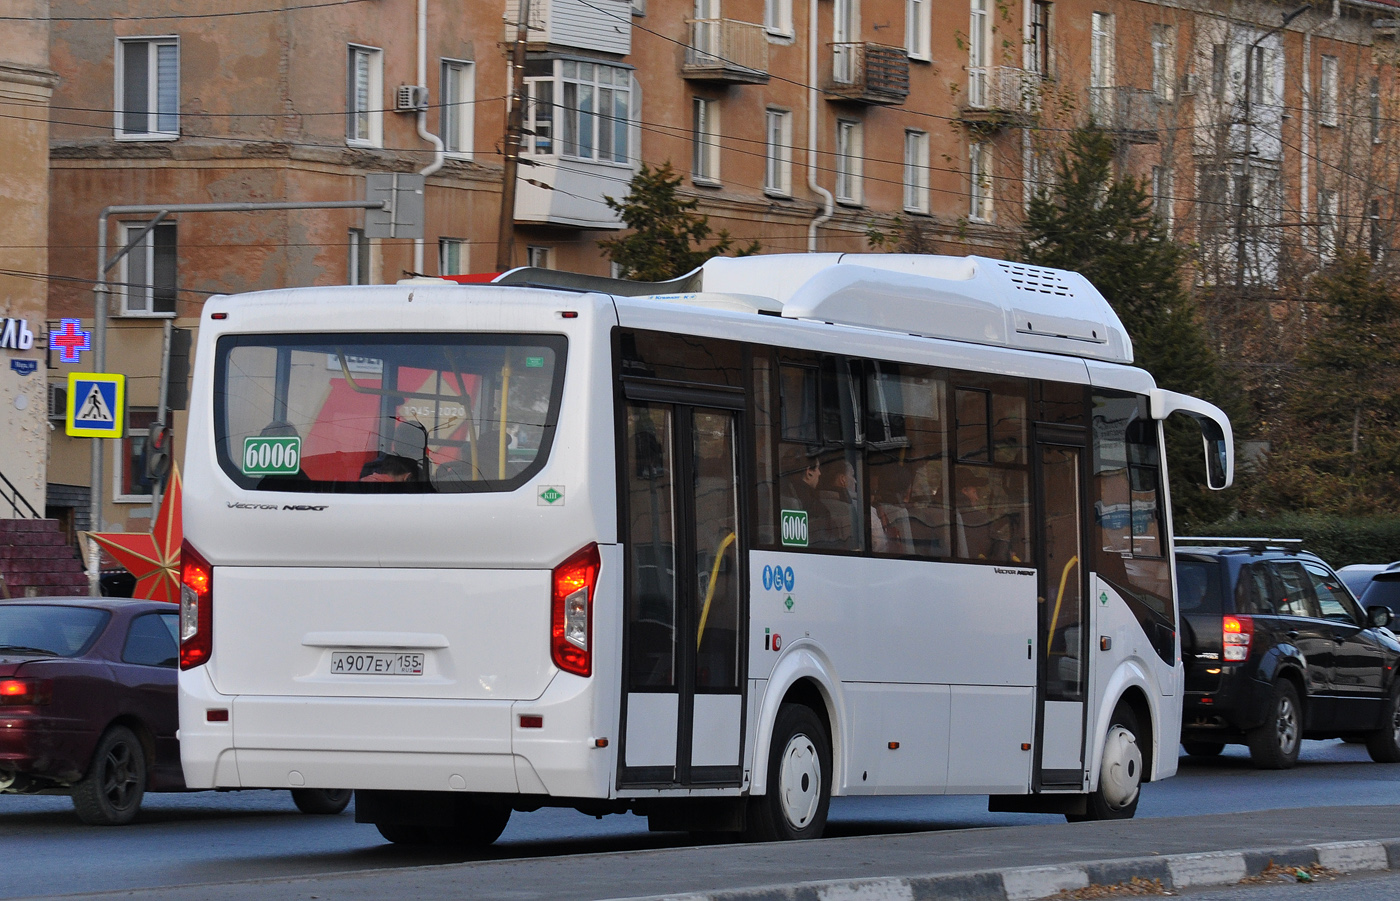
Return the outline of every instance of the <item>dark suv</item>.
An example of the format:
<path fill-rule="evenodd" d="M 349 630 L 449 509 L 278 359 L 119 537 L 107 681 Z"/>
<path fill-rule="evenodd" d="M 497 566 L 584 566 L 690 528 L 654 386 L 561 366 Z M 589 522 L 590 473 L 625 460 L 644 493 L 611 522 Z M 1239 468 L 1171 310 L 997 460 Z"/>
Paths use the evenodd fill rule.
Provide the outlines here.
<path fill-rule="evenodd" d="M 1301 542 L 1257 539 L 1177 539 L 1176 565 L 1182 625 L 1182 653 L 1185 669 L 1182 745 L 1190 755 L 1218 755 L 1226 743 L 1246 743 L 1257 768 L 1289 768 L 1296 762 L 1302 738 L 1343 738 L 1364 741 L 1374 761 L 1400 763 L 1400 681 L 1395 677 L 1400 643 L 1387 627 L 1393 615 L 1387 606 L 1370 606 L 1364 613 L 1338 576 L 1319 558 L 1298 548 Z"/>

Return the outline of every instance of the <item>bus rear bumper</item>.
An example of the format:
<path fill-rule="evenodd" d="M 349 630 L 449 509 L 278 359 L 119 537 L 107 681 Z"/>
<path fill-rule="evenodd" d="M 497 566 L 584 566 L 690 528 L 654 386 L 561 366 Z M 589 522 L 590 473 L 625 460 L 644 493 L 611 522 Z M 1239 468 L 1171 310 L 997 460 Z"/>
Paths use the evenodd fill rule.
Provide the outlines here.
<path fill-rule="evenodd" d="M 232 696 L 218 694 L 202 667 L 180 673 L 181 755 L 188 788 L 340 788 L 415 791 L 455 791 L 607 798 L 615 742 L 605 741 L 600 749 L 593 726 L 592 680 L 558 676 L 541 698 L 530 702 L 302 697 Z M 227 710 L 228 722 L 209 722 L 208 710 Z"/>

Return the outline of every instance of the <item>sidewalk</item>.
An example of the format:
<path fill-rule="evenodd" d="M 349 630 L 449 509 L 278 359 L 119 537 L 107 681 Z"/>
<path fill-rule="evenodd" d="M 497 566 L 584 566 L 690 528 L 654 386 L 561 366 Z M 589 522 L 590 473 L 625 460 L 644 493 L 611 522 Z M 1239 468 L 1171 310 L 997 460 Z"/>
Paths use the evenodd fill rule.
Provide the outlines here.
<path fill-rule="evenodd" d="M 163 901 L 243 899 L 345 901 L 380 899 L 484 899 L 494 901 L 666 898 L 690 901 L 835 901 L 839 899 L 1013 901 L 1046 897 L 1062 889 L 1122 882 L 1135 876 L 1160 880 L 1166 888 L 1233 883 L 1273 862 L 1296 866 L 1319 863 L 1344 873 L 1400 867 L 1400 806 L 1355 806 L 1077 824 L 1067 823 L 834 839 L 803 843 L 688 847 L 653 851 L 467 863 L 358 872 L 300 879 L 274 879 L 83 895 L 85 899 L 144 897 Z"/>

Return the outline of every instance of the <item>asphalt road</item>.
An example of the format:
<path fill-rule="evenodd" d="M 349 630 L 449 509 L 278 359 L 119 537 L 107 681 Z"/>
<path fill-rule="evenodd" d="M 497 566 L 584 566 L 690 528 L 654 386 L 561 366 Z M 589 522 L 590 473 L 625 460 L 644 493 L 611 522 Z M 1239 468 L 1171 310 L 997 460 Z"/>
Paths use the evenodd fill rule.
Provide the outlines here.
<path fill-rule="evenodd" d="M 645 820 L 628 814 L 597 819 L 570 811 L 547 810 L 515 815 L 499 843 L 478 858 L 397 848 L 382 841 L 374 827 L 354 824 L 352 816 L 310 817 L 299 814 L 285 792 L 257 792 L 150 795 L 139 821 L 131 826 L 108 830 L 79 824 L 66 797 L 0 795 L 0 836 L 4 836 L 5 862 L 0 868 L 0 898 L 12 898 L 434 865 L 472 859 L 509 860 L 691 846 L 695 840 L 685 833 L 648 833 Z M 1177 778 L 1146 787 L 1137 815 L 1144 818 L 1345 805 L 1400 805 L 1400 765 L 1372 764 L 1361 745 L 1308 741 L 1297 769 L 1281 772 L 1253 771 L 1242 747 L 1210 760 L 1183 758 Z M 1039 815 L 987 813 L 985 797 L 843 798 L 834 801 L 827 835 L 841 837 L 1057 823 L 1058 818 Z"/>

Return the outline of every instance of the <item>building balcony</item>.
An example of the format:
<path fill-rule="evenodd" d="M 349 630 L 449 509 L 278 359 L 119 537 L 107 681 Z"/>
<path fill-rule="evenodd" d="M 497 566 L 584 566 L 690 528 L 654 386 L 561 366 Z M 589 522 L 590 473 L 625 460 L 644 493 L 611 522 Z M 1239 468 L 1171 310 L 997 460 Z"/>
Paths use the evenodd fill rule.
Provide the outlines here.
<path fill-rule="evenodd" d="M 1089 87 L 1089 111 L 1094 122 L 1118 140 L 1132 144 L 1152 144 L 1158 141 L 1158 107 L 1161 101 L 1153 91 L 1123 86 Z"/>
<path fill-rule="evenodd" d="M 828 98 L 875 105 L 898 105 L 903 103 L 909 94 L 909 61 L 904 48 L 861 42 L 829 43 L 830 52 L 825 59 L 826 70 L 823 74 L 822 89 Z"/>
<path fill-rule="evenodd" d="M 517 223 L 592 229 L 615 229 L 623 227 L 620 214 L 606 205 L 605 196 L 619 194 L 619 184 L 629 180 L 634 173 L 630 168 L 609 163 L 552 156 L 534 157 L 522 156 L 518 177 L 514 217 Z"/>
<path fill-rule="evenodd" d="M 767 36 L 763 25 L 726 19 L 689 19 L 690 36 L 681 70 L 682 77 L 689 80 L 726 84 L 765 84 L 769 81 Z"/>
<path fill-rule="evenodd" d="M 1040 108 L 1040 94 L 1043 78 L 1038 71 L 1011 67 L 970 67 L 966 101 L 960 111 L 960 120 L 982 127 L 1019 127 L 1034 124 Z"/>

